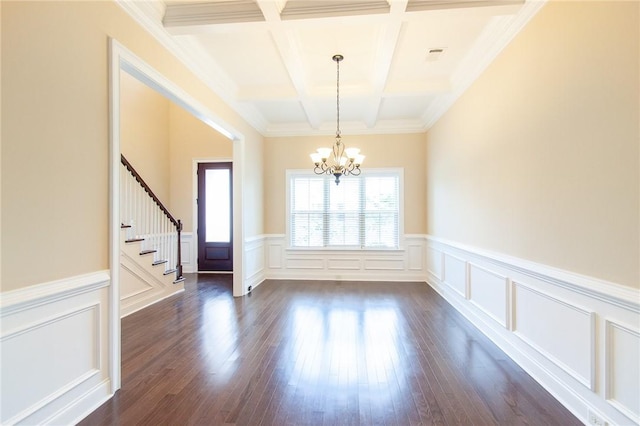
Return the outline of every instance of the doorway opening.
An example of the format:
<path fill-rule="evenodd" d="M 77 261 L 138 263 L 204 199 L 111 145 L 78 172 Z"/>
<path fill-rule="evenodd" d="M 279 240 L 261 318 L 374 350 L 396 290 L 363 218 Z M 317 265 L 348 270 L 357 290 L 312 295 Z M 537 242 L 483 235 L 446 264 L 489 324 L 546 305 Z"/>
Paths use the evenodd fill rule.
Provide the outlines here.
<path fill-rule="evenodd" d="M 120 169 L 121 157 L 120 134 L 121 130 L 120 115 L 120 80 L 121 72 L 125 72 L 156 91 L 187 111 L 200 120 L 225 136 L 233 142 L 232 156 L 236 166 L 233 170 L 233 203 L 236 211 L 241 211 L 243 197 L 241 168 L 244 155 L 244 140 L 243 135 L 179 87 L 174 84 L 119 43 L 114 39 L 109 39 L 110 58 L 109 63 L 110 166 L 109 164 L 110 200 L 109 228 L 110 232 L 110 264 L 111 284 L 109 290 L 109 308 L 108 312 L 109 332 L 109 359 L 110 393 L 114 393 L 121 387 L 121 372 L 120 273 L 121 224 L 120 219 Z M 242 287 L 243 280 L 242 253 L 244 249 L 242 216 L 233 222 L 233 235 L 239 236 L 238 242 L 235 246 L 236 254 L 233 259 L 237 264 L 233 271 L 233 296 L 240 296 L 244 293 Z"/>

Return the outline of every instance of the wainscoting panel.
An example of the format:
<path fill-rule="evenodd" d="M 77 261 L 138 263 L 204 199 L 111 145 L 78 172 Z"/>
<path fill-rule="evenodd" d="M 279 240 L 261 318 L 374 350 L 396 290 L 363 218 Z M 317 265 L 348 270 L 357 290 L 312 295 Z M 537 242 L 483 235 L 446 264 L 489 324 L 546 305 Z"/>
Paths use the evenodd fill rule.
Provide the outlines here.
<path fill-rule="evenodd" d="M 595 414 L 599 424 L 618 425 L 638 425 L 640 418 L 640 291 L 612 283 L 547 266 L 433 237 L 427 236 L 425 279 L 429 284 L 582 421 L 587 425 Z M 468 299 L 459 296 L 467 294 Z"/>
<path fill-rule="evenodd" d="M 424 244 L 422 243 L 420 244 L 410 244 L 407 246 L 408 256 L 408 269 L 412 271 L 424 271 L 424 257 L 425 259 L 424 250 Z"/>
<path fill-rule="evenodd" d="M 266 253 L 266 265 L 265 278 L 270 279 L 309 279 L 332 280 L 411 281 L 423 281 L 426 274 L 426 241 L 424 235 L 405 235 L 401 250 L 347 250 L 291 249 L 287 248 L 286 236 L 281 234 L 265 235 Z"/>
<path fill-rule="evenodd" d="M 284 238 L 282 237 L 271 236 L 266 238 L 267 250 L 267 267 L 270 269 L 275 270 L 283 268 L 283 259 L 284 247 L 283 242 Z"/>
<path fill-rule="evenodd" d="M 110 283 L 109 275 L 105 272 L 95 273 L 2 293 L 1 328 L 0 343 L 2 347 L 1 382 L 1 420 L 2 425 L 21 424 L 72 424 L 82 418 L 109 397 L 110 387 L 108 376 L 108 287 Z"/>
<path fill-rule="evenodd" d="M 364 270 L 381 271 L 405 271 L 404 259 L 402 258 L 397 259 L 391 258 L 364 258 Z"/>
<path fill-rule="evenodd" d="M 327 258 L 328 269 L 333 270 L 357 270 L 361 269 L 361 264 L 360 259 L 356 258 Z"/>
<path fill-rule="evenodd" d="M 310 256 L 304 256 L 288 257 L 286 260 L 286 268 L 292 270 L 298 269 L 302 269 L 325 270 L 324 259 L 319 257 L 312 257 Z"/>
<path fill-rule="evenodd" d="M 468 298 L 467 283 L 467 278 L 466 263 L 464 259 L 444 253 L 444 283 L 464 298 Z"/>
<path fill-rule="evenodd" d="M 427 272 L 434 278 L 439 281 L 443 281 L 443 253 L 440 251 L 432 247 L 427 247 Z"/>
<path fill-rule="evenodd" d="M 197 258 L 196 241 L 193 233 L 189 232 L 181 232 L 181 263 L 183 267 L 183 273 L 193 273 L 197 272 L 197 264 L 196 260 Z"/>
<path fill-rule="evenodd" d="M 469 297 L 471 302 L 491 318 L 498 322 L 502 327 L 507 327 L 509 304 L 509 282 L 508 278 L 491 271 L 473 263 L 469 263 Z"/>
<path fill-rule="evenodd" d="M 265 239 L 262 235 L 245 240 L 244 255 L 245 255 L 244 264 L 245 272 L 244 277 L 244 290 L 248 290 L 250 285 L 253 289 L 264 280 L 265 266 Z"/>
<path fill-rule="evenodd" d="M 532 289 L 514 281 L 514 308 L 513 328 L 516 335 L 528 344 L 589 388 L 593 389 L 593 375 L 595 348 L 595 314 L 591 312 L 538 291 Z"/>
<path fill-rule="evenodd" d="M 638 423 L 640 423 L 640 330 L 608 320 L 605 322 L 606 362 L 606 369 L 605 394 L 608 401 L 616 408 Z"/>

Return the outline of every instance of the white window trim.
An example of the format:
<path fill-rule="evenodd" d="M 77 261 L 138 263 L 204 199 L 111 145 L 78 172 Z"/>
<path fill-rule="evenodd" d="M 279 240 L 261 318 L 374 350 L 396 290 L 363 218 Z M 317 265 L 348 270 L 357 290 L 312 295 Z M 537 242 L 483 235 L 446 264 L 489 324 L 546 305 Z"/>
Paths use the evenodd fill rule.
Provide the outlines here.
<path fill-rule="evenodd" d="M 343 248 L 335 247 L 295 247 L 291 246 L 290 212 L 290 180 L 292 175 L 318 176 L 310 169 L 287 169 L 285 175 L 285 224 L 286 230 L 285 234 L 286 246 L 286 251 L 307 252 L 311 252 L 315 251 L 322 252 L 382 252 L 386 253 L 391 252 L 404 252 L 404 212 L 405 208 L 404 201 L 404 168 L 399 167 L 397 168 L 371 168 L 363 169 L 362 173 L 376 174 L 393 173 L 397 174 L 399 178 L 399 208 L 398 231 L 398 248 L 360 247 L 355 247 L 351 246 Z M 325 179 L 334 179 L 333 175 L 327 175 Z M 341 179 L 349 179 L 349 176 L 342 176 Z"/>

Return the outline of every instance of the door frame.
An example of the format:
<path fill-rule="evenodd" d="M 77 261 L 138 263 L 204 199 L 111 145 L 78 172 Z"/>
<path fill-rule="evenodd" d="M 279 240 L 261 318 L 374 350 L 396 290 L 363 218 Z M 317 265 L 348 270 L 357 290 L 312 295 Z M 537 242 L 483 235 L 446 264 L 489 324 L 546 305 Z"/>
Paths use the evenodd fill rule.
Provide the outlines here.
<path fill-rule="evenodd" d="M 107 316 L 109 339 L 108 357 L 110 386 L 111 394 L 115 393 L 121 386 L 120 269 L 120 142 L 120 72 L 125 71 L 164 96 L 231 140 L 233 145 L 233 208 L 235 212 L 242 212 L 243 200 L 243 161 L 245 148 L 244 135 L 181 88 L 165 77 L 158 71 L 130 51 L 115 39 L 110 37 L 108 43 L 108 79 L 109 121 L 109 218 L 108 222 L 109 236 L 109 265 L 111 282 L 108 291 L 109 305 Z M 234 246 L 233 296 L 238 297 L 243 295 L 244 269 L 244 215 L 238 214 L 233 223 L 233 230 L 237 242 Z"/>
<path fill-rule="evenodd" d="M 232 211 L 234 216 L 232 222 L 233 262 L 233 272 L 235 272 L 236 266 L 235 260 L 236 252 L 236 248 L 235 223 L 236 219 L 235 210 L 236 206 L 235 201 L 235 164 L 232 158 L 224 157 L 217 157 L 213 158 L 207 157 L 201 157 L 192 159 L 192 206 L 193 216 L 192 220 L 193 226 L 193 245 L 194 253 L 192 261 L 195 263 L 195 270 L 199 273 L 224 274 L 230 274 L 226 271 L 199 271 L 199 266 L 197 261 L 197 257 L 199 252 L 199 246 L 198 229 L 199 225 L 198 216 L 198 165 L 202 163 L 232 163 L 232 191 Z M 236 276 L 234 273 L 234 284 Z M 235 296 L 235 287 L 234 294 Z"/>

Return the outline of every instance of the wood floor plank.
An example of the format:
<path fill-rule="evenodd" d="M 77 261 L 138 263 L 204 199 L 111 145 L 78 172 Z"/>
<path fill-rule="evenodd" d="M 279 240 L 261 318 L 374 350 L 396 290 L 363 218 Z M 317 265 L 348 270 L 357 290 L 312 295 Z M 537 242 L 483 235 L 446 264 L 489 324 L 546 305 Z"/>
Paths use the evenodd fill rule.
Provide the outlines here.
<path fill-rule="evenodd" d="M 580 425 L 579 421 L 425 283 L 302 281 L 266 281 L 243 298 L 233 298 L 231 275 L 193 275 L 188 275 L 184 292 L 130 315 L 122 320 L 122 389 L 79 424 L 84 425 L 404 425 Z"/>

